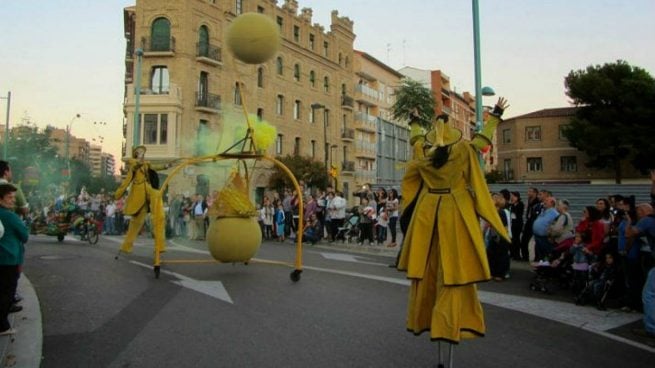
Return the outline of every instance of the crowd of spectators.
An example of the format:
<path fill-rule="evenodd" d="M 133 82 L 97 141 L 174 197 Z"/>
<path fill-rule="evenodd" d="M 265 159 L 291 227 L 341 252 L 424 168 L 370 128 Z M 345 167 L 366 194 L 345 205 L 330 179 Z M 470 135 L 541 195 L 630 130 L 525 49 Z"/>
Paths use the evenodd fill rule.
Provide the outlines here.
<path fill-rule="evenodd" d="M 634 196 L 617 194 L 604 198 L 600 198 L 584 207 L 581 218 L 575 220 L 569 212 L 570 202 L 547 190 L 530 187 L 527 192 L 527 203 L 522 202 L 520 193 L 504 190 L 492 195 L 500 216 L 510 233 L 511 243 L 501 238 L 483 223 L 490 271 L 494 280 L 502 281 L 510 276 L 510 260 L 530 263 L 538 275 L 549 275 L 559 281 L 561 286 L 572 290 L 578 304 L 594 303 L 600 310 L 610 306 L 626 311 L 643 311 L 645 315 L 645 329 L 642 334 L 655 338 L 655 239 L 655 172 L 651 172 L 652 183 L 651 203 L 635 203 Z"/>

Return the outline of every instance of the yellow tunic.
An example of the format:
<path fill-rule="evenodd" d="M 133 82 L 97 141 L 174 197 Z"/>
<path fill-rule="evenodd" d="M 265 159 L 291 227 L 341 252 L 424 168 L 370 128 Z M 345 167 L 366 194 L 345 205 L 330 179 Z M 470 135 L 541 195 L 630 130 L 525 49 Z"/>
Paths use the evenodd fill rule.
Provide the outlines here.
<path fill-rule="evenodd" d="M 497 212 L 479 165 L 474 143 L 461 140 L 451 145 L 448 162 L 440 168 L 435 168 L 429 159 L 421 158 L 413 161 L 408 165 L 401 187 L 404 203 L 410 203 L 416 198 L 416 204 L 403 245 L 398 269 L 405 271 L 412 282 L 408 311 L 407 329 L 417 334 L 430 329 L 432 339 L 441 339 L 456 342 L 463 338 L 484 334 L 485 330 L 482 311 L 474 283 L 489 280 L 490 276 L 479 217 L 485 218 L 499 234 L 508 237 Z"/>

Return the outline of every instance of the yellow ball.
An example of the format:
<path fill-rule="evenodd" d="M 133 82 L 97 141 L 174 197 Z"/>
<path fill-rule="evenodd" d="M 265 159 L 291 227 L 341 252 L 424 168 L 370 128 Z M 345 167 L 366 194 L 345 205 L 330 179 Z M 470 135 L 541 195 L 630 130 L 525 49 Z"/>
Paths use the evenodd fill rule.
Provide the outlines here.
<path fill-rule="evenodd" d="M 255 218 L 245 217 L 227 217 L 217 219 L 211 223 L 207 231 L 207 242 L 209 250 L 213 258 L 221 262 L 244 262 L 249 260 L 258 252 L 262 239 L 260 227 Z"/>
<path fill-rule="evenodd" d="M 269 18 L 263 14 L 250 12 L 252 13 L 245 13 L 236 18 L 228 28 L 226 34 L 226 40 L 228 48 L 232 51 L 236 58 L 248 64 L 260 64 L 265 62 L 272 58 L 276 53 L 280 45 L 280 38 L 279 27 Z"/>

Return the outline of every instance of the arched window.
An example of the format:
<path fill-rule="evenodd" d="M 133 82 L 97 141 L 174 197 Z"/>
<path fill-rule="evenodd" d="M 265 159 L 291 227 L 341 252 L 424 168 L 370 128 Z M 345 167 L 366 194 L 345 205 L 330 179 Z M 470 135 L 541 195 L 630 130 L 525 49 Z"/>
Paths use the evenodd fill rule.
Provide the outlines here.
<path fill-rule="evenodd" d="M 349 65 L 349 58 L 347 55 L 345 58 L 345 67 L 348 67 Z"/>
<path fill-rule="evenodd" d="M 299 82 L 300 80 L 300 75 L 301 71 L 300 70 L 300 66 L 299 64 L 295 64 L 294 67 L 294 80 Z"/>
<path fill-rule="evenodd" d="M 293 113 L 293 118 L 296 120 L 300 120 L 301 102 L 300 100 L 295 100 L 294 102 Z"/>
<path fill-rule="evenodd" d="M 171 51 L 171 45 L 170 21 L 167 19 L 162 17 L 154 20 L 152 24 L 151 31 L 151 51 Z"/>
<path fill-rule="evenodd" d="M 151 76 L 151 83 L 150 87 L 152 92 L 155 94 L 167 94 L 169 91 L 169 86 L 170 80 L 168 70 L 166 66 L 153 66 Z"/>
<path fill-rule="evenodd" d="M 198 56 L 205 57 L 209 57 L 209 31 L 206 25 L 202 25 L 198 31 L 198 43 L 197 48 Z"/>
<path fill-rule="evenodd" d="M 235 83 L 234 94 L 234 104 L 237 105 L 241 105 L 242 103 L 240 91 L 240 86 L 239 82 L 237 82 Z"/>
<path fill-rule="evenodd" d="M 309 76 L 310 85 L 313 87 L 317 86 L 316 85 L 315 80 L 315 73 L 312 69 L 312 71 L 310 71 Z"/>
<path fill-rule="evenodd" d="M 342 63 L 343 57 L 341 51 L 338 55 L 338 64 L 341 65 Z"/>
<path fill-rule="evenodd" d="M 347 95 L 347 88 L 345 83 L 342 83 L 341 87 L 341 91 L 342 95 Z"/>
<path fill-rule="evenodd" d="M 264 86 L 264 77 L 263 72 L 264 72 L 262 67 L 259 67 L 257 71 L 257 86 L 263 88 Z"/>
<path fill-rule="evenodd" d="M 276 62 L 276 67 L 278 76 L 279 75 L 283 75 L 283 71 L 284 67 L 283 65 L 283 61 L 282 57 L 277 57 Z"/>
<path fill-rule="evenodd" d="M 324 92 L 329 92 L 329 78 L 330 77 L 326 76 L 324 78 L 324 83 L 323 88 L 324 86 Z"/>

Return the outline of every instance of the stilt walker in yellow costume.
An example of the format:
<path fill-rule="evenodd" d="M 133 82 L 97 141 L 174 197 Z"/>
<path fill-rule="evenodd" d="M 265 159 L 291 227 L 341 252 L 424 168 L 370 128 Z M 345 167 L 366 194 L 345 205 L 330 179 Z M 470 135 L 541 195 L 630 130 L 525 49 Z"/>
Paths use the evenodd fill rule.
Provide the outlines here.
<path fill-rule="evenodd" d="M 483 130 L 470 141 L 462 140 L 462 133 L 446 124 L 447 120 L 439 117 L 431 130 L 423 137 L 411 140 L 417 145 L 422 145 L 424 155 L 418 154 L 408 165 L 401 186 L 404 208 L 413 208 L 397 269 L 406 272 L 411 284 L 407 317 L 407 329 L 417 335 L 429 330 L 431 339 L 450 343 L 452 360 L 452 345 L 465 338 L 471 338 L 485 335 L 484 318 L 475 283 L 490 280 L 490 275 L 479 218 L 484 218 L 502 237 L 508 237 L 492 201 L 478 158 L 478 152 L 490 144 L 493 133 L 507 104 L 502 97 L 496 105 Z"/>
<path fill-rule="evenodd" d="M 150 175 L 153 170 L 162 170 L 168 168 L 168 165 L 152 165 L 145 160 L 146 147 L 142 146 L 133 147 L 132 158 L 128 159 L 128 174 L 115 193 L 115 199 L 121 198 L 129 186 L 129 193 L 124 206 L 124 214 L 132 216 L 130 220 L 127 233 L 120 249 L 121 252 L 128 253 L 132 252 L 134 241 L 138 235 L 144 223 L 148 212 L 150 212 L 153 230 L 153 234 L 155 245 L 161 252 L 165 251 L 165 219 L 163 203 L 161 194 L 157 188 L 153 188 Z"/>

